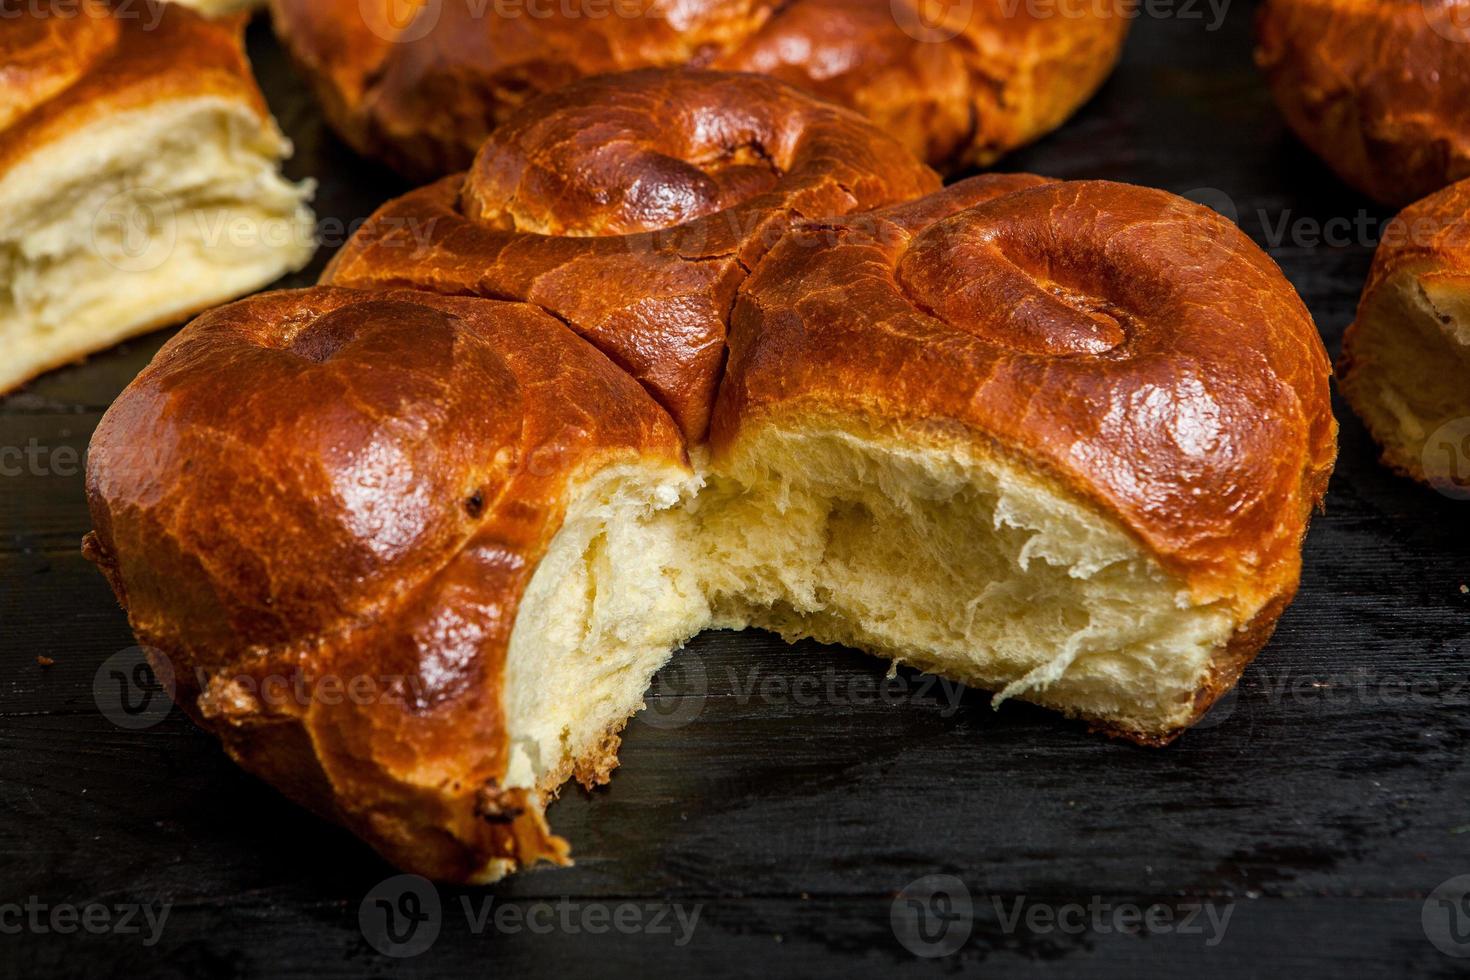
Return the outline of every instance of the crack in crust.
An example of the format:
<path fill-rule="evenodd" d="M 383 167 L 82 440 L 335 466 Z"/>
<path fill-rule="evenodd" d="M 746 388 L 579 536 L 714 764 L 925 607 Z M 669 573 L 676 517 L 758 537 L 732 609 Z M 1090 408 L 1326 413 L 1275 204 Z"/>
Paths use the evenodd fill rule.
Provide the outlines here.
<path fill-rule="evenodd" d="M 389 203 L 373 215 L 328 267 L 322 282 L 362 289 L 390 285 L 534 303 L 586 338 L 646 387 L 695 442 L 706 433 L 723 359 L 726 325 L 738 286 L 768 248 L 799 220 L 833 216 L 907 200 L 937 189 L 939 178 L 897 143 L 851 112 L 822 103 L 769 78 L 678 69 L 641 71 L 580 82 L 537 100 L 513 117 L 485 144 L 467 176 L 451 177 Z"/>

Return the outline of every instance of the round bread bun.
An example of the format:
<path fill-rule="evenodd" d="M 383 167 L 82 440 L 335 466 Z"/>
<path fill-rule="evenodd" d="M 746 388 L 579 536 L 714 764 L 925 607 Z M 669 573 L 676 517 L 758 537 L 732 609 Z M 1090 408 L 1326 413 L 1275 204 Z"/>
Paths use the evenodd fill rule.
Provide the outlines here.
<path fill-rule="evenodd" d="M 1124 4 L 1069 3 L 1038 5 L 1001 0 L 939 5 L 925 0 L 694 0 L 523 0 L 479 4 L 442 0 L 409 6 L 394 0 L 272 0 L 276 30 L 316 89 L 334 127 L 358 152 L 385 160 L 407 175 L 426 179 L 465 168 L 489 132 L 534 96 L 585 76 L 648 67 L 682 66 L 764 72 L 861 111 L 929 162 L 946 170 L 984 163 L 1055 128 L 1093 94 L 1115 65 L 1133 12 Z"/>
<path fill-rule="evenodd" d="M 402 290 L 322 288 L 257 297 L 205 315 L 171 341 L 106 414 L 89 449 L 88 493 L 96 530 L 86 543 L 189 714 L 220 737 L 233 757 L 296 799 L 344 823 L 401 868 L 440 879 L 481 883 L 537 861 L 566 862 L 567 844 L 549 832 L 542 809 L 566 779 L 605 783 L 617 761 L 618 734 L 673 651 L 702 629 L 758 627 L 845 644 L 1052 709 L 1145 745 L 1165 744 L 1201 716 L 1266 641 L 1298 585 L 1302 540 L 1336 456 L 1326 356 L 1309 315 L 1275 265 L 1230 222 L 1179 197 L 1125 185 L 998 175 L 973 179 L 907 204 L 797 224 L 761 253 L 738 291 L 709 441 L 693 440 L 632 375 L 536 305 Z M 505 194 L 473 198 L 472 214 L 553 224 L 586 218 L 568 191 L 522 213 Z M 646 342 L 660 350 L 705 314 L 653 320 Z M 638 222 L 642 210 L 609 204 L 598 227 Z M 585 264 L 585 291 L 632 290 Z"/>
<path fill-rule="evenodd" d="M 564 861 L 566 846 L 547 831 L 535 787 L 503 785 L 511 750 L 506 722 L 505 659 L 519 600 L 572 502 L 568 482 L 584 474 L 651 473 L 653 498 L 688 470 L 684 444 L 670 418 L 624 373 L 544 312 L 519 304 L 391 291 L 369 293 L 319 288 L 257 296 L 206 314 L 169 342 L 108 412 L 92 441 L 88 483 L 96 528 L 86 551 L 106 572 L 161 675 L 175 678 L 175 700 L 240 763 L 297 801 L 348 826 L 395 863 L 441 880 L 487 878 L 538 860 Z"/>
<path fill-rule="evenodd" d="M 1470 0 L 1265 0 L 1259 9 L 1256 58 L 1289 125 L 1344 181 L 1383 204 L 1402 206 L 1470 175 L 1470 117 L 1464 110 L 1470 99 Z"/>
<path fill-rule="evenodd" d="M 924 669 L 1052 707 L 1145 743 L 1166 742 L 1200 717 L 1265 643 L 1299 583 L 1301 542 L 1336 460 L 1336 425 L 1330 409 L 1330 364 L 1309 313 L 1275 264 L 1235 226 L 1213 211 L 1161 191 L 1101 181 L 1056 182 L 998 174 L 964 181 L 923 200 L 796 230 L 771 251 L 742 289 L 733 317 L 729 359 L 710 436 L 715 470 L 790 501 L 808 484 L 818 496 L 834 493 L 819 461 L 829 452 L 859 455 L 855 473 L 886 471 L 910 513 L 922 514 L 929 554 L 902 536 L 854 537 L 838 561 L 830 527 L 819 609 L 805 608 L 801 596 L 756 594 L 757 621 L 784 634 L 804 633 L 887 654 Z M 1010 554 L 1013 569 L 1044 564 L 1051 572 L 1014 589 L 989 589 L 993 612 L 973 603 L 1000 574 L 984 567 L 975 550 Z M 992 492 L 999 502 L 957 519 L 949 505 L 956 483 Z M 903 509 L 872 495 L 857 524 L 904 526 Z M 932 496 L 946 502 L 929 515 L 915 501 Z M 988 662 L 976 662 L 975 649 L 1010 651 Z"/>
<path fill-rule="evenodd" d="M 859 115 L 813 98 L 768 77 L 679 69 L 650 69 L 583 80 L 538 98 L 508 119 L 484 145 L 467 175 L 451 177 L 390 202 L 372 216 L 338 255 L 323 276 L 323 283 L 362 288 L 407 287 L 535 303 L 587 338 L 648 388 L 692 440 L 701 440 L 707 428 L 721 365 L 728 314 L 741 279 L 792 223 L 895 203 L 938 189 L 938 176 Z"/>
<path fill-rule="evenodd" d="M 1453 185 L 1407 208 L 1386 227 L 1354 320 L 1345 333 L 1339 371 L 1340 389 L 1382 449 L 1386 466 L 1462 500 L 1470 497 L 1470 180 Z"/>

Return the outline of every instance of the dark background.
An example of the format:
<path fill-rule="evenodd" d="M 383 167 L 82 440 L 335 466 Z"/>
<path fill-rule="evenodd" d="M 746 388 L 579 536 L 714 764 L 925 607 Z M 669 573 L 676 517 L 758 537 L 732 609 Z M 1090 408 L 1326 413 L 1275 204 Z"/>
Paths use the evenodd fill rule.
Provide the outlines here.
<path fill-rule="evenodd" d="M 88 524 L 78 457 L 104 408 L 168 337 L 165 331 L 49 376 L 0 404 L 0 446 L 40 446 L 45 462 L 0 483 L 0 903 L 173 903 L 160 943 L 145 948 L 139 935 L 0 934 L 0 971 L 16 975 L 359 976 L 401 971 L 416 975 L 924 975 L 959 972 L 1031 976 L 1357 976 L 1462 975 L 1470 963 L 1437 950 L 1422 925 L 1427 896 L 1445 880 L 1470 872 L 1470 521 L 1470 507 L 1385 472 L 1358 421 L 1339 403 L 1342 454 L 1326 506 L 1308 538 L 1302 593 L 1238 688 L 1202 725 L 1162 752 L 1117 744 L 1016 702 L 993 712 L 984 693 L 952 693 L 907 671 L 882 687 L 884 665 L 856 653 L 809 643 L 790 648 L 765 633 L 702 635 L 656 684 L 648 718 L 632 722 L 612 786 L 590 795 L 571 788 L 551 810 L 552 824 L 574 844 L 575 868 L 526 874 L 488 890 L 441 889 L 443 926 L 431 950 L 408 960 L 380 956 L 358 926 L 362 897 L 394 872 L 354 838 L 303 813 L 237 769 L 176 711 L 146 731 L 122 730 L 99 713 L 92 682 L 102 662 L 134 642 L 106 584 L 77 551 Z M 1004 164 L 1062 178 L 1099 177 L 1159 186 L 1225 210 L 1278 260 L 1307 301 L 1334 356 L 1352 314 L 1384 213 L 1347 189 L 1285 132 L 1250 61 L 1250 5 L 1238 2 L 1219 31 L 1205 5 L 1137 21 L 1122 66 L 1103 92 L 1060 132 Z M 316 206 L 323 219 L 358 220 L 403 186 L 335 143 L 261 22 L 249 35 L 263 86 L 298 150 L 292 174 L 322 178 Z M 576 910 L 672 905 L 701 914 L 691 942 L 652 932 L 471 932 L 460 897 L 519 907 L 566 900 Z M 889 916 L 899 890 L 932 873 L 959 877 L 973 896 L 974 932 L 954 956 L 921 959 L 898 941 Z M 1016 899 L 1029 906 L 1160 904 L 1180 916 L 1201 901 L 1232 914 L 1221 942 L 1203 934 L 1006 927 Z M 1341 238 L 1319 242 L 1320 225 L 1336 218 Z"/>

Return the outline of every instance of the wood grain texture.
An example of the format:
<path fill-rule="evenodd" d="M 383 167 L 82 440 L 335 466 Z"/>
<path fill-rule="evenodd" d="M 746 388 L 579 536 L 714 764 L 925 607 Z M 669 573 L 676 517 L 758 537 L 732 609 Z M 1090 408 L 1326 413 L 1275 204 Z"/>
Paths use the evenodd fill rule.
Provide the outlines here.
<path fill-rule="evenodd" d="M 239 771 L 176 711 L 146 731 L 123 731 L 100 714 L 91 689 L 100 664 L 134 642 L 102 579 L 76 552 L 87 523 L 78 466 L 0 477 L 0 903 L 172 902 L 160 942 L 146 948 L 138 935 L 0 934 L 0 976 L 550 976 L 915 976 L 967 973 L 1045 977 L 1230 976 L 1462 976 L 1469 961 L 1441 954 L 1420 924 L 1425 898 L 1443 881 L 1470 872 L 1470 593 L 1470 509 L 1382 470 L 1361 425 L 1339 404 L 1343 430 L 1339 468 L 1307 544 L 1302 594 L 1233 696 L 1172 748 L 1154 752 L 1105 741 L 1041 711 L 942 686 L 905 671 L 886 684 L 880 662 L 815 643 L 788 647 L 766 634 L 706 633 L 657 680 L 648 713 L 631 724 L 612 786 L 591 796 L 570 788 L 550 817 L 573 844 L 578 864 L 476 891 L 441 890 L 443 928 L 429 952 L 399 961 L 376 953 L 359 930 L 358 903 L 392 871 L 347 834 L 309 817 Z M 1118 75 L 1069 126 L 1007 165 L 1062 178 L 1102 177 L 1158 186 L 1229 209 L 1302 291 L 1334 355 L 1369 265 L 1373 238 L 1350 231 L 1344 244 L 1314 243 L 1312 222 L 1380 222 L 1390 215 L 1345 188 L 1286 132 L 1250 62 L 1249 7 L 1242 4 L 1218 33 L 1199 18 L 1140 19 Z M 82 448 L 103 409 L 168 336 L 160 333 L 46 378 L 0 405 L 0 447 Z M 250 44 L 270 100 L 299 149 L 292 176 L 325 175 L 317 207 L 346 226 L 404 187 L 333 142 L 268 34 L 255 25 Z M 1197 935 L 1006 928 L 1011 903 L 1084 904 L 1098 897 L 1110 903 L 1230 903 L 1234 914 L 1216 946 Z M 691 941 L 649 932 L 473 932 L 460 899 L 529 909 L 539 904 L 700 906 Z M 889 912 L 900 889 L 930 873 L 961 877 L 974 897 L 974 932 L 955 956 L 921 960 L 895 939 Z"/>

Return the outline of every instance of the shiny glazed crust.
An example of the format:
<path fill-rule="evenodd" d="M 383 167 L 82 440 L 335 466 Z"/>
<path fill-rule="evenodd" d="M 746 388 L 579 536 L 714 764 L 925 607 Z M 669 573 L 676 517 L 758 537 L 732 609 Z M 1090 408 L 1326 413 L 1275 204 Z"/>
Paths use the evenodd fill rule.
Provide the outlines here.
<path fill-rule="evenodd" d="M 299 802 L 348 826 L 396 864 L 442 880 L 481 880 L 541 859 L 564 863 L 567 847 L 546 828 L 538 801 L 501 785 L 509 755 L 501 694 L 505 653 L 521 596 L 567 506 L 570 486 L 583 476 L 623 461 L 687 467 L 683 442 L 671 421 L 634 381 L 551 317 L 527 305 L 392 291 L 371 293 L 319 288 L 257 296 L 206 314 L 168 343 L 107 414 L 92 441 L 88 486 L 95 529 L 85 551 L 107 574 L 141 642 L 166 653 L 176 682 L 175 698 L 238 762 Z"/>
<path fill-rule="evenodd" d="M 1470 117 L 1464 110 L 1470 99 L 1470 0 L 1265 0 L 1259 11 L 1257 59 L 1292 130 L 1347 183 L 1388 205 L 1404 205 L 1470 175 Z"/>
<path fill-rule="evenodd" d="M 1364 298 L 1385 287 L 1391 280 L 1404 273 L 1450 277 L 1470 275 L 1470 180 L 1454 184 L 1407 207 L 1386 226 L 1363 290 Z M 1353 330 L 1350 326 L 1344 344 L 1349 344 Z"/>
<path fill-rule="evenodd" d="M 402 3 L 363 4 L 358 0 L 272 0 L 276 30 L 315 87 L 335 128 L 357 151 L 384 159 L 410 176 L 427 178 L 465 168 L 489 132 L 533 96 L 589 75 L 648 67 L 688 66 L 764 72 L 859 110 L 933 164 L 945 169 L 985 162 L 1058 126 L 1099 87 L 1117 61 L 1132 13 L 1113 4 L 1030 4 L 999 0 L 937 5 L 906 0 L 694 0 L 573 0 L 555 4 L 442 2 L 413 9 Z"/>
<path fill-rule="evenodd" d="M 704 437 L 724 356 L 726 323 L 739 284 L 771 245 L 797 220 L 838 215 L 910 199 L 938 188 L 938 176 L 856 114 L 810 98 L 768 77 L 677 69 L 651 69 L 578 82 L 536 100 L 511 118 L 486 142 L 467 177 L 450 177 L 391 202 L 375 213 L 333 261 L 322 282 L 357 288 L 405 287 L 530 302 L 553 314 L 600 349 L 647 387 L 694 441 Z"/>
<path fill-rule="evenodd" d="M 86 550 L 108 575 L 142 642 L 165 652 L 177 675 L 177 698 L 243 764 L 303 803 L 346 824 L 399 866 L 446 880 L 479 881 L 538 860 L 567 860 L 527 791 L 504 789 L 508 744 L 502 695 L 507 644 L 527 583 L 561 522 L 576 478 L 624 460 L 680 470 L 688 465 L 680 430 L 636 382 L 555 319 L 529 305 L 404 291 L 368 292 L 323 287 L 254 298 L 203 316 L 170 343 L 109 411 L 91 445 L 88 488 L 96 530 Z M 1298 584 L 1301 542 L 1336 455 L 1326 356 L 1309 315 L 1278 270 L 1239 230 L 1210 211 L 1158 191 L 1102 182 L 1057 183 L 1030 176 L 979 177 L 905 205 L 799 225 L 773 246 L 739 290 L 708 448 L 717 462 L 762 425 L 844 425 L 1006 456 L 1112 517 L 1188 587 L 1195 602 L 1227 602 L 1238 625 L 1194 699 L 1196 717 L 1227 689 L 1267 639 Z M 367 676 L 391 697 L 319 699 L 321 679 Z M 580 779 L 602 781 L 615 761 L 613 732 L 604 748 L 578 761 Z M 1178 731 L 1118 731 L 1136 742 L 1162 745 Z M 301 677 L 308 695 L 261 696 Z M 631 220 L 631 212 L 613 207 L 597 220 Z"/>

